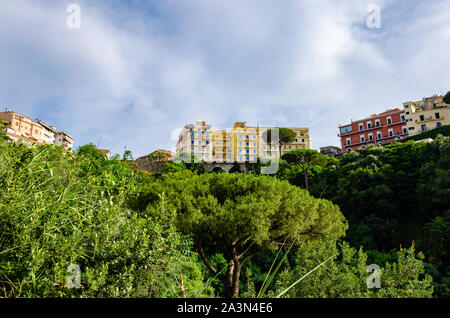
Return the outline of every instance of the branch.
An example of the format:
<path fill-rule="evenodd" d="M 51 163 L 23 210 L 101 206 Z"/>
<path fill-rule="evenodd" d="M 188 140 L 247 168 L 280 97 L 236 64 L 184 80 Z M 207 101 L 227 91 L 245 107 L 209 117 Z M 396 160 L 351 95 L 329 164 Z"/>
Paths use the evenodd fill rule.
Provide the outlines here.
<path fill-rule="evenodd" d="M 248 252 L 250 249 L 255 243 L 255 241 L 254 241 L 249 244 L 249 245 L 241 254 L 237 255 L 238 260 L 239 259 L 243 256 L 244 256 L 244 254 Z"/>
<path fill-rule="evenodd" d="M 251 254 L 244 258 L 240 264 L 241 264 L 241 266 L 248 260 L 260 252 L 258 251 L 256 252 L 255 252 Z"/>
<path fill-rule="evenodd" d="M 215 275 L 217 274 L 217 270 L 210 264 L 207 258 L 203 248 L 201 244 L 200 243 L 196 244 L 198 245 L 199 251 L 202 258 L 205 264 L 210 271 Z"/>

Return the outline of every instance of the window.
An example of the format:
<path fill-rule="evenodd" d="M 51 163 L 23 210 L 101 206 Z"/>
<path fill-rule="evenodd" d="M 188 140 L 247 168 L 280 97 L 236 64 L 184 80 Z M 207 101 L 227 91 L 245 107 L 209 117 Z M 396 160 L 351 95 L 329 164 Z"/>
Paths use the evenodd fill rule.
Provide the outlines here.
<path fill-rule="evenodd" d="M 404 122 L 405 122 L 405 115 L 401 114 L 401 121 Z"/>
<path fill-rule="evenodd" d="M 424 115 L 420 115 L 420 121 L 424 121 Z"/>
<path fill-rule="evenodd" d="M 346 140 L 346 144 L 349 145 L 350 145 L 350 138 L 347 138 Z"/>
<path fill-rule="evenodd" d="M 426 125 L 424 124 L 421 125 L 421 130 L 424 131 L 426 131 Z"/>
<path fill-rule="evenodd" d="M 345 134 L 348 133 L 352 131 L 352 127 L 350 126 L 345 126 L 347 127 L 342 127 L 340 128 L 340 132 L 341 134 Z M 303 134 L 302 135 L 303 137 Z"/>
<path fill-rule="evenodd" d="M 411 113 L 409 112 L 404 113 L 407 115 L 408 115 Z"/>
<path fill-rule="evenodd" d="M 352 148 L 348 148 L 347 151 L 347 152 L 351 152 L 352 150 Z"/>
<path fill-rule="evenodd" d="M 409 127 L 408 130 L 414 130 L 414 127 Z"/>
<path fill-rule="evenodd" d="M 391 117 L 387 117 L 387 123 L 388 125 L 392 124 L 392 120 Z"/>
<path fill-rule="evenodd" d="M 380 125 L 380 120 L 378 119 L 376 120 L 375 121 L 375 127 L 379 127 Z"/>
<path fill-rule="evenodd" d="M 407 132 L 407 127 L 405 126 L 402 127 L 403 134 L 406 134 Z"/>
<path fill-rule="evenodd" d="M 381 132 L 377 132 L 377 139 L 381 139 L 382 137 L 382 133 Z"/>
<path fill-rule="evenodd" d="M 405 108 L 409 108 L 409 105 L 405 105 Z"/>
<path fill-rule="evenodd" d="M 367 123 L 367 128 L 370 129 L 372 128 L 372 123 L 370 122 Z"/>
<path fill-rule="evenodd" d="M 305 139 L 302 139 L 302 142 L 305 142 Z"/>
<path fill-rule="evenodd" d="M 436 125 L 437 128 L 441 127 L 441 123 L 439 122 L 437 122 Z"/>
<path fill-rule="evenodd" d="M 371 132 L 368 136 L 368 140 L 371 141 L 373 141 L 373 136 Z"/>
<path fill-rule="evenodd" d="M 393 137 L 392 136 L 394 135 L 393 130 L 394 129 L 389 129 L 389 136 Z"/>
<path fill-rule="evenodd" d="M 436 119 L 440 119 L 440 114 L 439 113 L 435 113 L 435 117 Z"/>
<path fill-rule="evenodd" d="M 359 131 L 363 131 L 364 129 L 364 125 L 363 124 L 359 124 Z"/>
<path fill-rule="evenodd" d="M 360 141 L 363 142 L 365 142 L 365 138 L 364 135 L 361 135 L 360 137 Z"/>

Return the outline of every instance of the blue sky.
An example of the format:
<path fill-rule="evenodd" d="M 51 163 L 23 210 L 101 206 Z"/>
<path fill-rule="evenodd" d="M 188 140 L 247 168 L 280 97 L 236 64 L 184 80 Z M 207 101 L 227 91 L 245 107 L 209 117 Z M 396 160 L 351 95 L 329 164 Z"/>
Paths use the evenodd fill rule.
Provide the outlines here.
<path fill-rule="evenodd" d="M 159 148 L 174 149 L 177 129 L 198 119 L 205 120 L 216 128 L 231 128 L 234 121 L 245 121 L 249 124 L 271 126 L 309 127 L 314 149 L 326 145 L 339 145 L 336 126 L 390 108 L 401 107 L 403 102 L 450 91 L 450 0 L 417 1 L 413 0 L 350 0 L 346 1 L 320 0 L 230 0 L 98 1 L 2 0 L 0 10 L 0 105 L 35 118 L 39 118 L 68 132 L 74 137 L 76 146 L 101 140 L 99 147 L 122 154 L 125 146 L 137 157 Z M 68 29 L 66 24 L 68 4 L 77 3 L 81 8 L 81 29 Z M 366 27 L 368 4 L 378 4 L 381 9 L 381 29 Z"/>

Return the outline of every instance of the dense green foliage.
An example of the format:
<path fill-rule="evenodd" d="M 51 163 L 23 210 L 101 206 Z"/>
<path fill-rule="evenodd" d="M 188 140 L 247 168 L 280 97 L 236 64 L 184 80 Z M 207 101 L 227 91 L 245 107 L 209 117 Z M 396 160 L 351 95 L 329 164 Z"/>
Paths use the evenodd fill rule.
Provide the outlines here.
<path fill-rule="evenodd" d="M 150 217 L 159 211 L 162 203 L 165 208 L 175 213 L 176 223 L 179 230 L 192 238 L 205 263 L 214 275 L 218 274 L 218 270 L 209 264 L 207 253 L 214 255 L 220 253 L 224 256 L 228 267 L 222 278 L 229 298 L 235 295 L 239 292 L 240 271 L 245 262 L 256 253 L 286 239 L 295 239 L 299 237 L 309 241 L 328 235 L 343 236 L 347 227 L 346 222 L 337 206 L 326 200 L 313 198 L 306 191 L 271 177 L 236 174 L 205 174 L 186 178 L 186 174 L 178 174 L 162 180 L 160 185 L 156 185 L 148 192 L 143 194 L 138 200 L 142 202 L 142 197 L 149 198 L 144 201 L 150 203 L 146 211 Z M 157 197 L 162 188 L 164 195 Z"/>
<path fill-rule="evenodd" d="M 424 270 L 422 261 L 423 255 L 419 254 L 417 260 L 413 246 L 409 249 L 401 249 L 398 253 L 396 262 L 386 264 L 380 272 L 380 287 L 368 288 L 367 282 L 372 280 L 372 273 L 367 272 L 367 256 L 362 249 L 357 250 L 350 247 L 347 243 L 343 243 L 338 247 L 334 240 L 323 240 L 314 245 L 308 245 L 301 242 L 295 253 L 293 262 L 295 265 L 291 268 L 286 268 L 280 276 L 276 289 L 271 295 L 277 295 L 299 277 L 303 277 L 309 271 L 328 258 L 335 256 L 333 261 L 327 262 L 311 274 L 307 276 L 297 285 L 288 291 L 285 297 L 349 298 L 384 297 L 394 298 L 399 297 L 431 297 L 433 291 L 432 280 L 430 276 L 424 276 Z"/>
<path fill-rule="evenodd" d="M 0 289 L 5 297 L 175 297 L 179 295 L 178 283 L 179 271 L 183 272 L 186 292 L 191 295 L 198 293 L 203 286 L 201 268 L 197 257 L 190 251 L 191 243 L 187 238 L 179 234 L 173 224 L 163 223 L 151 218 L 142 218 L 124 205 L 127 193 L 133 192 L 140 183 L 150 181 L 147 176 L 136 173 L 119 160 L 109 161 L 91 145 L 81 147 L 78 154 L 65 154 L 61 148 L 50 146 L 29 148 L 16 144 L 0 145 Z M 81 270 L 81 289 L 66 286 L 67 269 L 70 264 L 78 264 Z"/>
<path fill-rule="evenodd" d="M 427 267 L 434 276 L 436 283 L 436 293 L 441 296 L 449 294 L 450 263 L 448 257 L 448 245 L 450 205 L 450 138 L 437 135 L 435 141 L 429 143 L 409 141 L 402 143 L 393 143 L 386 146 L 375 146 L 342 155 L 336 158 L 330 157 L 326 158 L 327 162 L 324 166 L 316 166 L 311 169 L 310 188 L 312 196 L 327 198 L 339 206 L 349 223 L 346 239 L 351 245 L 357 248 L 361 246 L 365 248 L 371 261 L 392 261 L 392 250 L 397 249 L 401 246 L 409 246 L 413 241 L 417 241 L 417 248 L 424 253 Z M 299 167 L 282 165 L 278 174 L 279 178 L 285 179 L 298 186 L 305 187 L 303 175 Z"/>
<path fill-rule="evenodd" d="M 450 91 L 449 91 L 444 95 L 443 100 L 443 102 L 447 104 L 450 104 Z"/>
<path fill-rule="evenodd" d="M 335 158 L 318 155 L 308 167 L 309 189 L 308 193 L 301 161 L 279 160 L 280 169 L 275 176 L 259 176 L 261 163 L 253 164 L 250 175 L 206 172 L 202 163 L 167 163 L 165 168 L 152 174 L 131 170 L 129 160 L 109 160 L 91 144 L 80 147 L 75 154 L 53 146 L 28 147 L 14 143 L 0 145 L 0 293 L 6 297 L 180 297 L 180 271 L 183 277 L 187 297 L 233 296 L 239 292 L 240 297 L 277 296 L 323 261 L 331 258 L 286 292 L 282 297 L 430 297 L 432 292 L 438 296 L 449 296 L 449 262 L 447 248 L 450 241 L 449 178 L 450 141 L 441 136 L 431 143 L 397 143 L 382 147 L 372 147 Z M 367 263 L 381 266 L 381 290 L 367 288 Z M 72 264 L 80 265 L 81 272 L 81 288 L 67 288 L 67 267 Z M 400 246 L 411 246 L 413 240 L 419 253 Z"/>

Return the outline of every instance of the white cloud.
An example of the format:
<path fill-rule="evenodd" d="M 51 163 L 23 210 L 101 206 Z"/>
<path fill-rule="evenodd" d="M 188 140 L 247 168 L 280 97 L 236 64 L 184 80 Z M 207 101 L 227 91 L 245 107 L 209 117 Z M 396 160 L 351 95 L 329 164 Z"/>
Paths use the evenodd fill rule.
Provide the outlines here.
<path fill-rule="evenodd" d="M 382 8 L 382 28 L 378 30 L 369 29 L 365 26 L 367 5 L 373 1 L 285 1 L 251 0 L 209 1 L 119 1 L 103 2 L 81 1 L 82 23 L 80 30 L 69 30 L 65 25 L 67 5 L 73 1 L 32 1 L 18 0 L 5 2 L 0 13 L 0 104 L 30 115 L 39 116 L 74 135 L 78 145 L 103 138 L 100 146 L 121 153 L 125 145 L 138 156 L 158 148 L 171 148 L 175 143 L 171 134 L 173 129 L 201 118 L 216 127 L 228 128 L 236 121 L 247 121 L 254 124 L 310 127 L 314 147 L 339 143 L 336 125 L 395 106 L 400 107 L 402 101 L 440 92 L 450 87 L 448 51 L 450 47 L 449 4 L 443 0 L 422 5 L 412 1 L 402 7 L 394 1 L 376 1 Z"/>

